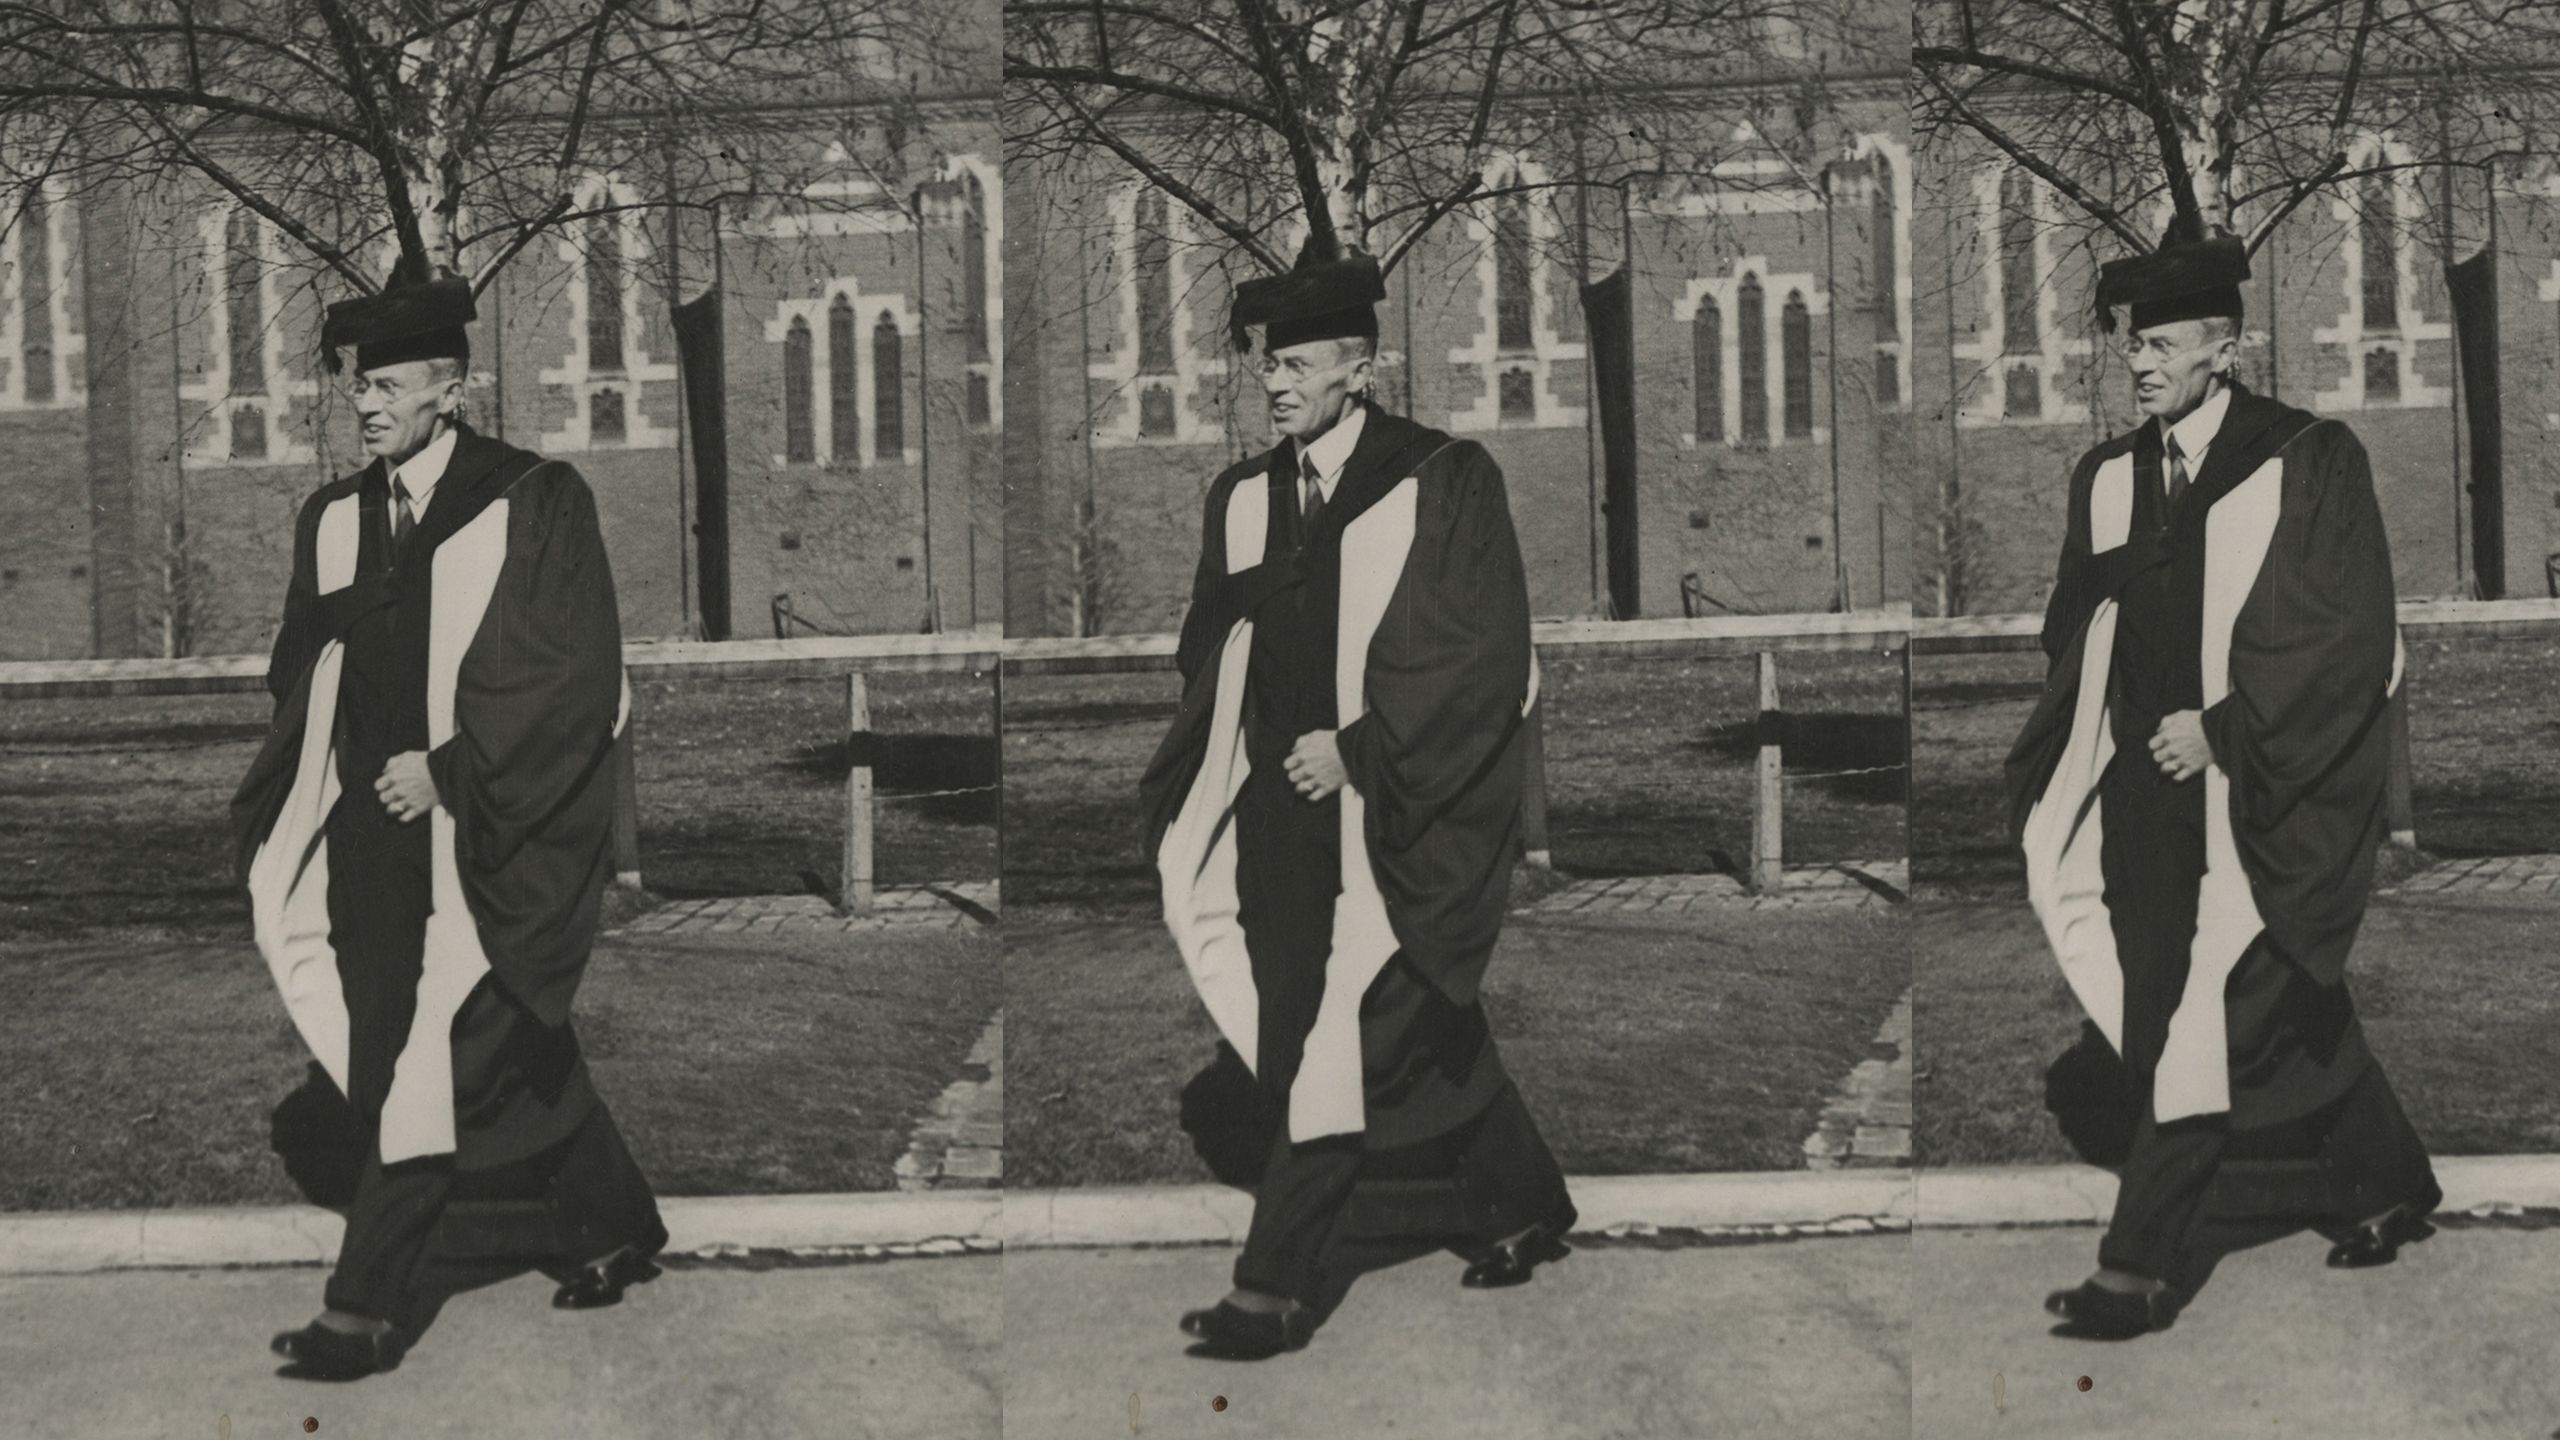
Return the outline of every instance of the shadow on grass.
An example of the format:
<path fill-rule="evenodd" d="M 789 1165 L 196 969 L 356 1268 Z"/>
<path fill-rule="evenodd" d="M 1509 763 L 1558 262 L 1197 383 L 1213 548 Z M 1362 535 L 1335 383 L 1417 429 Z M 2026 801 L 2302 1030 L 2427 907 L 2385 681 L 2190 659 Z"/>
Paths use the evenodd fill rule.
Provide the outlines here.
<path fill-rule="evenodd" d="M 661 1195 L 888 1190 L 912 1128 L 956 1075 L 1003 994 L 995 935 L 877 932 L 851 936 L 781 932 L 742 943 L 734 937 L 611 937 L 600 946 L 579 994 L 574 1015 L 601 1093 Z M 309 1080 L 308 1056 L 246 942 L 224 946 L 12 945 L 0 962 L 12 999 L 0 1012 L 0 1049 L 44 1080 L 0 1093 L 0 1128 L 11 1162 L 0 1170 L 0 1210 L 290 1203 L 301 1191 L 275 1153 L 276 1100 Z"/>
<path fill-rule="evenodd" d="M 1784 714 L 1780 722 L 1780 741 L 1791 782 L 1818 785 L 1842 799 L 1864 804 L 1887 805 L 1902 803 L 1905 791 L 1905 726 L 1900 715 L 1816 712 Z M 1718 722 L 1683 747 L 1734 763 L 1756 761 L 1761 741 L 1756 718 Z M 1863 772 L 1848 774 L 1822 774 L 1837 771 Z"/>
<path fill-rule="evenodd" d="M 876 732 L 858 747 L 851 737 L 796 745 L 781 764 L 791 774 L 841 786 L 860 753 L 872 766 L 878 798 L 912 808 L 913 814 L 951 825 L 993 826 L 1000 812 L 996 740 L 986 735 Z"/>
<path fill-rule="evenodd" d="M 2551 1077 L 2560 1065 L 2560 977 L 2545 966 L 2518 966 L 2516 956 L 2547 952 L 2551 910 L 2398 903 L 2385 899 L 2371 906 L 2349 964 L 2347 981 L 2374 1049 L 2415 1125 L 2438 1154 L 2547 1153 L 2560 1148 L 2560 1115 L 2550 1104 Z M 2048 1063 L 2083 1039 L 2083 1017 L 2024 902 L 1923 901 L 1910 906 L 1915 975 L 1915 1161 L 1928 1166 L 2063 1162 L 2080 1158 L 2048 1109 Z M 2104 1104 L 2105 1080 L 2090 1084 L 2084 1071 L 2082 1087 Z"/>
<path fill-rule="evenodd" d="M 1673 924 L 1513 917 L 1489 971 L 1485 1002 L 1504 1057 L 1548 1140 L 1570 1174 L 1613 1174 L 1801 1168 L 1802 1142 L 1840 1081 L 1859 1061 L 1910 977 L 1896 911 L 1805 911 L 1697 915 Z M 1023 1187 L 1199 1181 L 1230 1167 L 1205 1162 L 1202 1132 L 1230 1131 L 1221 1144 L 1249 1155 L 1252 1113 L 1229 1075 L 1202 1072 L 1220 1044 L 1159 924 L 1064 919 L 1012 910 L 1007 917 L 1007 1183 Z"/>

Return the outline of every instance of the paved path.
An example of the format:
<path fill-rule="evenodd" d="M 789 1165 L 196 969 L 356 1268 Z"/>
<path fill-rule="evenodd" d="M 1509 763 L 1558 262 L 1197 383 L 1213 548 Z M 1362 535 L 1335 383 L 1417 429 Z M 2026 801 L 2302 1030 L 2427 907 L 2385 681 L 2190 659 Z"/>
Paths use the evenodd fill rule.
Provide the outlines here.
<path fill-rule="evenodd" d="M 2318 1236 L 2299 1235 L 2229 1257 L 2172 1330 L 2131 1342 L 2105 1343 L 2055 1338 L 2040 1303 L 2046 1291 L 2078 1282 L 2094 1264 L 2095 1227 L 2019 1230 L 1922 1231 L 1913 1239 L 1914 1440 L 2122 1440 L 2318 1437 L 2322 1440 L 2438 1440 L 2474 1436 L 2537 1440 L 2560 1426 L 2560 1365 L 2555 1365 L 2554 1318 L 2560 1308 L 2560 1230 L 2447 1229 L 2385 1270 L 2327 1272 Z"/>
<path fill-rule="evenodd" d="M 999 1187 L 1002 1177 L 1003 1117 L 1003 1019 L 1000 1011 L 988 1024 L 965 1061 L 962 1075 L 947 1086 L 911 1136 L 909 1149 L 894 1165 L 899 1188 L 904 1191 Z"/>
<path fill-rule="evenodd" d="M 1597 878 L 1572 882 L 1523 908 L 1529 913 L 1680 913 L 1698 909 L 1761 910 L 1784 908 L 1849 908 L 1898 904 L 1909 892 L 1909 868 L 1906 860 L 1840 862 L 1836 864 L 1785 869 L 1781 891 L 1771 895 L 1753 895 L 1736 875 L 1694 874 Z"/>
<path fill-rule="evenodd" d="M 316 1309 L 323 1273 L 317 1269 L 141 1272 L 0 1280 L 0 1433 L 58 1439 L 435 1440 L 439 1437 L 539 1437 L 543 1440 L 689 1440 L 707 1437 L 996 1440 L 999 1433 L 999 1261 L 990 1257 L 767 1271 L 676 1269 L 611 1310 L 576 1314 L 548 1308 L 549 1282 L 532 1275 L 456 1298 L 399 1371 L 347 1386 L 283 1379 L 265 1345 L 271 1332 L 300 1326 Z"/>
<path fill-rule="evenodd" d="M 1854 1067 L 1820 1116 L 1816 1129 L 1803 1143 L 1809 1169 L 1910 1166 L 1913 1081 L 1912 1027 L 1913 994 L 1907 990 L 1880 1028 L 1869 1056 Z"/>
<path fill-rule="evenodd" d="M 1886 1236 L 1693 1249 L 1585 1248 L 1517 1291 L 1463 1292 L 1455 1258 L 1436 1255 L 1363 1280 L 1307 1351 L 1256 1364 L 1189 1358 L 1177 1316 L 1225 1293 L 1233 1249 L 1010 1252 L 1004 1264 L 1007 1353 L 1005 1440 L 1107 1440 L 1113 1436 L 1397 1440 L 1763 1440 L 1909 1440 L 1906 1236 Z"/>
<path fill-rule="evenodd" d="M 630 920 L 620 929 L 637 935 L 758 934 L 778 931 L 839 933 L 894 928 L 965 930 L 982 925 L 999 910 L 999 881 L 973 881 L 879 888 L 875 897 L 875 913 L 868 916 L 840 915 L 826 898 L 812 895 L 767 895 L 678 900 L 659 905 Z"/>
<path fill-rule="evenodd" d="M 2429 867 L 2377 892 L 2386 895 L 2461 897 L 2496 897 L 2530 901 L 2548 901 L 2560 895 L 2560 854 L 2474 857 L 2450 860 Z"/>

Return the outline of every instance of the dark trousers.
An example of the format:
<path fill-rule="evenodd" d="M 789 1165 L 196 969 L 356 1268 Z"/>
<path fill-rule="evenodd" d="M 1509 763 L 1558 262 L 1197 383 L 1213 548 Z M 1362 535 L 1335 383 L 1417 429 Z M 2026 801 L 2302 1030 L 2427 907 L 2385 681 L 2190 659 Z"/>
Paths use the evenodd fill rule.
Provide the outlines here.
<path fill-rule="evenodd" d="M 385 1167 L 377 1149 L 364 1168 L 349 1210 L 338 1262 L 325 1291 L 328 1306 L 418 1329 L 432 1306 L 427 1273 L 435 1258 L 434 1233 L 458 1182 L 450 1157 L 430 1157 Z M 625 1245 L 652 1252 L 666 1241 L 652 1190 L 600 1100 L 568 1141 L 556 1150 L 511 1168 L 540 1185 L 552 1215 L 553 1253 L 538 1258 L 582 1264 L 601 1259 Z"/>
<path fill-rule="evenodd" d="M 1406 1256 L 1460 1241 L 1503 1239 L 1568 1207 L 1562 1173 L 1501 1065 L 1479 1005 L 1456 1006 L 1401 957 L 1391 961 L 1363 997 L 1361 1018 L 1367 1134 L 1291 1145 L 1284 1120 L 1308 1032 L 1323 998 L 1341 864 L 1339 799 L 1310 804 L 1295 795 L 1276 758 L 1258 759 L 1239 801 L 1237 823 L 1239 911 L 1259 1003 L 1257 1080 L 1278 1127 L 1235 1275 L 1235 1285 L 1324 1307 L 1357 1270 L 1398 1259 L 1378 1248 L 1423 1239 Z M 1460 1176 L 1464 1212 L 1405 1226 L 1393 1237 L 1358 1234 L 1344 1223 L 1356 1179 L 1383 1169 Z"/>
<path fill-rule="evenodd" d="M 1431 1152 L 1417 1168 L 1441 1169 L 1455 1184 L 1454 1204 L 1436 1208 L 1440 1213 L 1382 1227 L 1355 1226 L 1349 1219 L 1353 1190 L 1365 1167 L 1399 1169 L 1394 1153 L 1368 1152 L 1356 1135 L 1293 1146 L 1282 1132 L 1256 1194 L 1252 1221 L 1233 1273 L 1234 1285 L 1330 1309 L 1357 1274 L 1436 1249 L 1481 1247 L 1513 1236 L 1544 1220 L 1572 1218 L 1565 1178 L 1516 1089 L 1507 1085 L 1481 1115 L 1447 1144 L 1414 1148 Z"/>
<path fill-rule="evenodd" d="M 2101 1265 L 2159 1279 L 2183 1281 L 2214 1176 L 2231 1151 L 2261 1149 L 2275 1130 L 2300 1132 L 2329 1166 L 2334 1217 L 2352 1224 L 2403 1202 L 2432 1204 L 2433 1182 L 2425 1151 L 2364 1041 L 2343 988 L 2319 986 L 2260 938 L 2237 963 L 2225 989 L 2234 1112 L 2156 1124 L 2150 1100 L 2169 1024 L 2187 983 L 2205 859 L 2203 781 L 2166 784 L 2140 750 L 2120 755 L 2105 784 L 2102 849 L 2106 896 L 2124 982 L 2123 1056 L 2145 1103 L 2123 1167 L 2115 1210 L 2100 1250 Z"/>
<path fill-rule="evenodd" d="M 2101 1265 L 2158 1279 L 2187 1284 L 2201 1258 L 2193 1251 L 2214 1176 L 2230 1151 L 2248 1148 L 2249 1132 L 2234 1133 L 2221 1117 L 2201 1117 L 2159 1127 L 2146 1111 L 2122 1171 L 2115 1210 L 2100 1249 Z M 2324 1221 L 2349 1225 L 2369 1220 L 2400 1204 L 2430 1210 L 2440 1199 L 2424 1144 L 2408 1120 L 2379 1064 L 2369 1064 L 2343 1099 L 2310 1120 L 2329 1191 Z"/>
<path fill-rule="evenodd" d="M 456 1125 L 475 1166 L 461 1177 L 466 1188 L 546 1195 L 553 1208 L 556 1257 L 577 1263 L 602 1257 L 621 1245 L 662 1243 L 653 1193 L 591 1085 L 570 1027 L 546 1027 L 486 976 L 458 1013 L 453 1030 Z M 348 765 L 348 791 L 328 821 L 330 937 L 351 1025 L 347 1098 L 363 1125 L 377 1125 L 413 1019 L 431 896 L 431 832 L 427 821 L 404 824 L 388 817 L 369 786 L 352 788 L 373 760 Z M 385 1168 L 376 1143 L 358 1179 L 337 1267 L 327 1287 L 328 1305 L 415 1328 L 433 1311 L 420 1280 L 434 1260 L 432 1237 L 457 1184 L 454 1156 L 426 1157 Z"/>

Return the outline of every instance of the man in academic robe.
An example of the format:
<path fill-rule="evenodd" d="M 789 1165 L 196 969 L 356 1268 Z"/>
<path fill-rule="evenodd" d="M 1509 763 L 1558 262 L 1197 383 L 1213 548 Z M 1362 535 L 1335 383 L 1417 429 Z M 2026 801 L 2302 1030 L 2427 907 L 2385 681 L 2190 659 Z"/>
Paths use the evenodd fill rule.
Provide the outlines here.
<path fill-rule="evenodd" d="M 278 703 L 270 736 L 233 805 L 258 942 L 297 1028 L 371 1140 L 319 1318 L 273 1342 L 299 1374 L 346 1379 L 396 1367 L 438 1303 L 427 1283 L 439 1220 L 460 1179 L 541 1198 L 554 1230 L 536 1257 L 569 1275 L 554 1297 L 563 1309 L 606 1305 L 657 1272 L 650 1259 L 667 1241 L 651 1191 L 592 1085 L 569 1015 L 610 874 L 611 750 L 627 712 L 615 594 L 590 491 L 574 469 L 477 434 L 462 419 L 473 304 L 467 281 L 398 275 L 383 293 L 330 306 L 321 339 L 331 370 L 353 348 L 348 391 L 372 463 L 311 496 L 295 527 L 292 575 L 268 679 Z"/>
<path fill-rule="evenodd" d="M 1464 1285 L 1513 1286 L 1561 1255 L 1575 1215 L 1560 1170 L 1501 1063 L 1479 997 L 1519 848 L 1524 712 L 1536 688 L 1524 571 L 1499 469 L 1483 449 L 1385 412 L 1370 397 L 1382 285 L 1374 260 L 1307 255 L 1292 272 L 1239 285 L 1233 323 L 1239 349 L 1262 326 L 1264 384 L 1279 445 L 1220 474 L 1209 488 L 1202 556 L 1178 651 L 1185 699 L 1142 785 L 1170 928 L 1209 1014 L 1254 1075 L 1276 1131 L 1229 1296 L 1181 1322 L 1209 1354 L 1258 1358 L 1304 1346 L 1362 1268 L 1447 1246 L 1470 1258 Z M 1380 1174 L 1449 1181 L 1450 1205 L 1386 1233 L 1345 1223 L 1356 1180 Z"/>
<path fill-rule="evenodd" d="M 2144 1097 L 2095 1275 L 2046 1301 L 2068 1332 L 2116 1338 L 2168 1327 L 2211 1267 L 2197 1230 L 2215 1174 L 2228 1157 L 2318 1158 L 2326 1178 L 2333 1267 L 2378 1266 L 2430 1231 L 2425 1218 L 2441 1200 L 2425 1150 L 2366 1043 L 2343 975 L 2385 831 L 2386 702 L 2400 674 L 2391 563 L 2365 452 L 2347 426 L 2250 393 L 2235 377 L 2248 257 L 2238 239 L 2173 236 L 2158 252 L 2105 265 L 2097 293 L 2103 324 L 2129 306 L 2127 358 L 2144 424 L 2089 451 L 2071 476 L 2066 542 L 2042 637 L 2052 663 L 2042 701 L 2008 761 L 2009 800 L 2028 864 L 2030 898 L 2067 979 Z"/>

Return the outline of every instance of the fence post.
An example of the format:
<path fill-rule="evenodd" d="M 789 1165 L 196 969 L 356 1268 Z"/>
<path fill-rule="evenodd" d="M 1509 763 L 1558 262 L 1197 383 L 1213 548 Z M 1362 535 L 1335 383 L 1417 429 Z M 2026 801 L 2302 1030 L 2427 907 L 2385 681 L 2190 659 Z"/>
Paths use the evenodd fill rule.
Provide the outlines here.
<path fill-rule="evenodd" d="M 626 725 L 624 732 L 613 741 L 613 756 L 615 793 L 612 828 L 613 861 L 616 883 L 634 889 L 643 887 L 638 834 L 636 767 L 636 726 Z"/>
<path fill-rule="evenodd" d="M 846 913 L 868 916 L 874 909 L 874 779 L 872 763 L 878 749 L 873 735 L 867 693 L 867 678 L 859 669 L 846 676 L 846 730 L 850 761 L 844 795 L 844 842 L 839 908 Z"/>
<path fill-rule="evenodd" d="M 1759 709 L 1756 728 L 1758 741 L 1757 786 L 1752 837 L 1750 888 L 1755 894 L 1777 894 L 1783 886 L 1782 834 L 1783 782 L 1782 725 L 1775 653 L 1763 650 L 1757 654 Z"/>
<path fill-rule="evenodd" d="M 997 881 L 997 906 L 1000 910 L 1002 902 L 1002 878 L 1005 872 L 1004 757 L 1003 748 L 1005 731 L 1003 723 L 1004 679 L 1002 658 L 999 654 L 990 664 L 991 684 L 991 731 L 993 738 L 994 780 L 996 797 L 995 870 Z"/>
<path fill-rule="evenodd" d="M 2408 688 L 2405 672 L 2402 683 L 2388 698 L 2386 722 L 2388 726 L 2387 766 L 2387 799 L 2389 838 L 2392 843 L 2413 849 L 2418 845 L 2415 833 L 2410 726 L 2407 698 Z"/>
<path fill-rule="evenodd" d="M 1531 705 L 1524 719 L 1525 768 L 1522 798 L 1523 826 L 1523 860 L 1540 869 L 1553 869 L 1548 817 L 1548 802 L 1543 737 L 1544 700 L 1542 696 Z"/>

